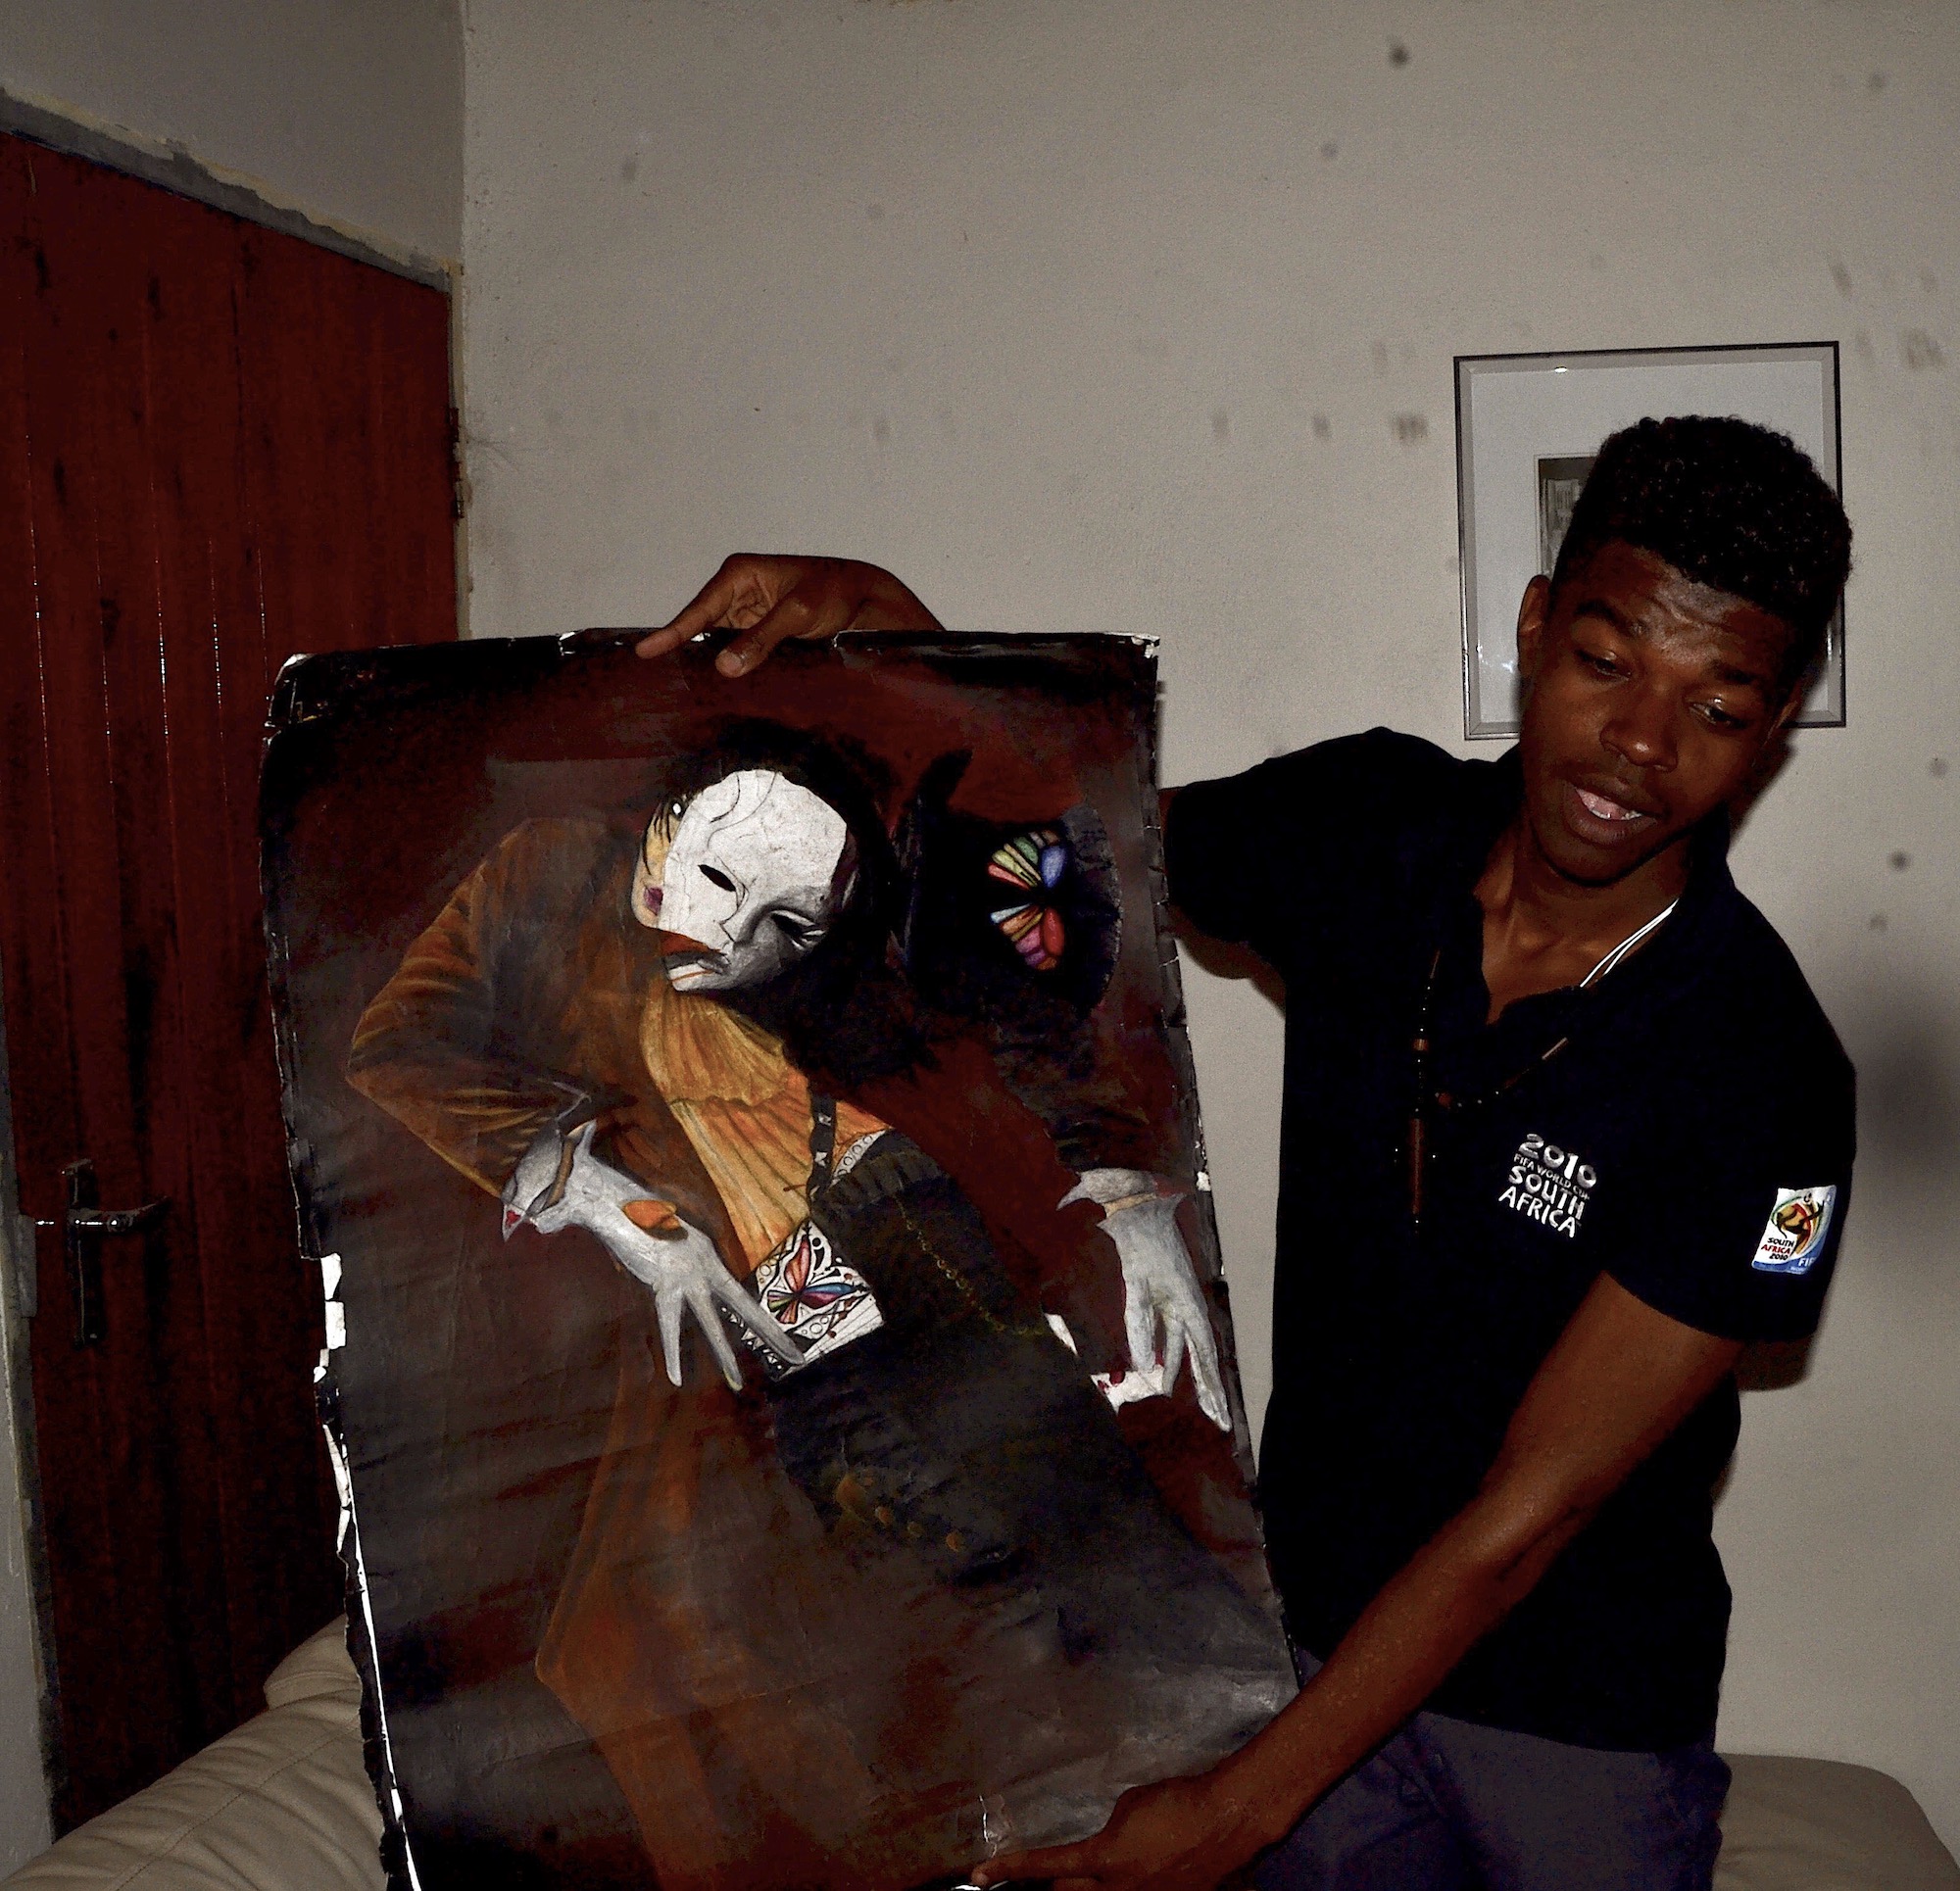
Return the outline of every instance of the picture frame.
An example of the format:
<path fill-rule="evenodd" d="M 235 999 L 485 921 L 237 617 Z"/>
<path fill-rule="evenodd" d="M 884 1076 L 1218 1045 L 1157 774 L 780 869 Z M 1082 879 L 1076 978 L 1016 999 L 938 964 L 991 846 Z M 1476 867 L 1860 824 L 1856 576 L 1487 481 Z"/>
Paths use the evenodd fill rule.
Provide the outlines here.
<path fill-rule="evenodd" d="M 1457 356 L 1455 373 L 1465 739 L 1511 739 L 1518 731 L 1515 627 L 1518 604 L 1532 575 L 1549 571 L 1580 488 L 1603 438 L 1642 417 L 1687 413 L 1731 414 L 1784 431 L 1809 455 L 1826 480 L 1841 494 L 1838 345 L 1826 342 Z M 1795 723 L 1801 727 L 1841 727 L 1846 720 L 1843 608 L 1841 605 L 1829 629 L 1825 655 Z"/>

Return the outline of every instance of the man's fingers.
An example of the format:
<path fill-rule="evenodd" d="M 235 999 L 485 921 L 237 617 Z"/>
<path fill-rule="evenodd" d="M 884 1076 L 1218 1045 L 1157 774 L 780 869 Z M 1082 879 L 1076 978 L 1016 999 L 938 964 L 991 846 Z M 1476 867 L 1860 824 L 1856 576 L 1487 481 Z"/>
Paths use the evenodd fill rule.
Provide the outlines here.
<path fill-rule="evenodd" d="M 689 641 L 699 631 L 694 627 L 683 628 L 678 618 L 674 623 L 649 633 L 634 645 L 634 654 L 641 658 L 652 658 L 666 655 Z"/>
<path fill-rule="evenodd" d="M 636 655 L 651 658 L 671 652 L 702 632 L 723 623 L 743 590 L 738 558 L 727 558 L 715 574 L 667 625 L 649 634 L 635 646 Z"/>
<path fill-rule="evenodd" d="M 791 639 L 825 640 L 850 627 L 862 601 L 860 589 L 841 584 L 826 571 L 779 599 L 765 616 L 736 639 L 716 656 L 716 668 L 726 675 L 740 675 L 756 667 L 781 643 Z"/>
<path fill-rule="evenodd" d="M 826 639 L 852 628 L 934 630 L 938 622 L 917 599 L 890 573 L 856 559 L 744 553 L 729 557 L 710 580 L 668 625 L 648 634 L 634 648 L 642 658 L 665 655 L 706 630 L 725 627 L 742 633 L 717 656 L 717 667 L 726 676 L 742 675 L 757 668 L 777 645 L 789 638 Z"/>
<path fill-rule="evenodd" d="M 984 1887 L 1018 1880 L 1051 1880 L 1094 1884 L 1097 1861 L 1095 1840 L 1082 1843 L 1007 1855 L 985 1862 L 971 1872 L 973 1882 Z"/>

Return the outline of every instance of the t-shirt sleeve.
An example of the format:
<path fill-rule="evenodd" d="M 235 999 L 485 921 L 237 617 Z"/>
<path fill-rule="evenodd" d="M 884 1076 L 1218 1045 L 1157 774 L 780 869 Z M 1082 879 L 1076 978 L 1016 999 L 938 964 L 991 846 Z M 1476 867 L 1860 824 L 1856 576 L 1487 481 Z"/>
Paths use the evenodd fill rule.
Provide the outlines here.
<path fill-rule="evenodd" d="M 1810 1071 L 1763 1070 L 1754 1093 L 1731 1072 L 1703 1087 L 1696 1099 L 1657 1140 L 1638 1196 L 1613 1204 L 1604 1271 L 1649 1306 L 1701 1331 L 1744 1342 L 1800 1339 L 1815 1332 L 1840 1245 L 1849 1204 L 1855 1136 L 1851 1072 L 1833 1041 Z"/>
<path fill-rule="evenodd" d="M 1364 873 L 1382 874 L 1383 849 L 1398 821 L 1451 763 L 1439 750 L 1413 738 L 1381 729 L 1338 739 L 1266 761 L 1234 776 L 1194 783 L 1175 792 L 1165 829 L 1165 857 L 1170 902 L 1201 931 L 1219 940 L 1250 945 L 1282 969 L 1292 941 L 1313 922 L 1316 909 Z"/>

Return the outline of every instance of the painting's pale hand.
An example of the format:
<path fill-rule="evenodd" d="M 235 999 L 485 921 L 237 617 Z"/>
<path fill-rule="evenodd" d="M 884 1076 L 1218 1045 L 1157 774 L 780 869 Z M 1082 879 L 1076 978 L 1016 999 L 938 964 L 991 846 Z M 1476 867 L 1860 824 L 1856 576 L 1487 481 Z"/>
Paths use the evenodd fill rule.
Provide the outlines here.
<path fill-rule="evenodd" d="M 592 1153 L 595 1125 L 587 1123 L 568 1143 L 555 1128 L 535 1139 L 504 1190 L 506 1237 L 525 1223 L 548 1236 L 577 1225 L 597 1236 L 621 1266 L 653 1291 L 667 1376 L 676 1387 L 682 1384 L 680 1341 L 684 1317 L 691 1312 L 710 1344 L 731 1389 L 741 1389 L 741 1369 L 716 1308 L 724 1308 L 787 1365 L 803 1365 L 804 1353 L 726 1269 L 710 1236 L 680 1218 L 670 1205 L 651 1197 L 645 1185 Z"/>
<path fill-rule="evenodd" d="M 680 1335 L 684 1314 L 691 1311 L 712 1346 L 730 1389 L 741 1389 L 741 1370 L 715 1308 L 724 1307 L 788 1364 L 802 1364 L 802 1352 L 727 1270 L 710 1236 L 675 1217 L 670 1232 L 646 1233 L 620 1213 L 610 1227 L 595 1230 L 624 1269 L 653 1290 L 667 1376 L 674 1385 L 681 1385 Z"/>
<path fill-rule="evenodd" d="M 1126 1336 L 1133 1371 L 1148 1375 L 1161 1360 L 1163 1387 L 1173 1387 L 1188 1353 L 1200 1407 L 1220 1430 L 1231 1430 L 1231 1417 L 1207 1308 L 1174 1213 L 1181 1195 L 1157 1193 L 1154 1179 L 1141 1172 L 1103 1169 L 1088 1171 L 1058 1206 L 1089 1198 L 1104 1204 L 1103 1231 L 1117 1249 L 1124 1284 Z"/>

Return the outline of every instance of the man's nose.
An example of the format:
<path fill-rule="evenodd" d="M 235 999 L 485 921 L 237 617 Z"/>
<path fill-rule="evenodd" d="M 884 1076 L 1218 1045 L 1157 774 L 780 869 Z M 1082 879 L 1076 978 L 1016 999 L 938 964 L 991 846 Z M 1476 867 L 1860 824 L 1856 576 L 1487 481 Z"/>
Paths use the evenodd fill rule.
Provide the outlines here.
<path fill-rule="evenodd" d="M 1665 691 L 1645 688 L 1620 700 L 1600 734 L 1604 748 L 1633 767 L 1667 772 L 1676 766 L 1678 748 L 1676 726 L 1677 706 Z"/>

